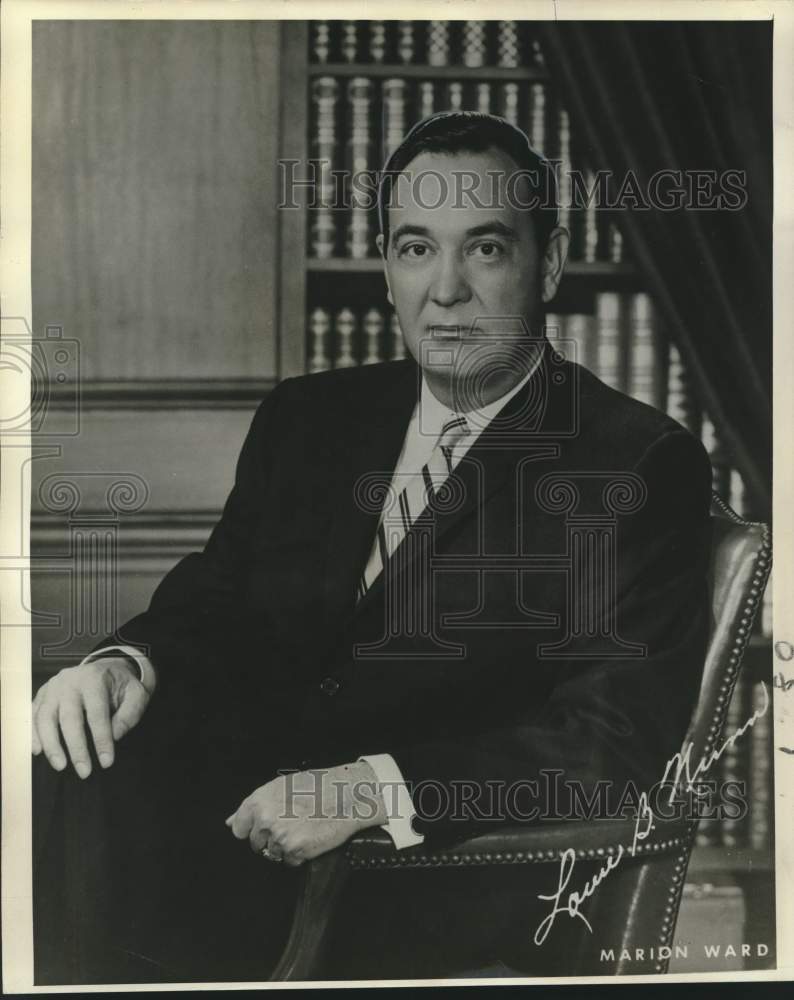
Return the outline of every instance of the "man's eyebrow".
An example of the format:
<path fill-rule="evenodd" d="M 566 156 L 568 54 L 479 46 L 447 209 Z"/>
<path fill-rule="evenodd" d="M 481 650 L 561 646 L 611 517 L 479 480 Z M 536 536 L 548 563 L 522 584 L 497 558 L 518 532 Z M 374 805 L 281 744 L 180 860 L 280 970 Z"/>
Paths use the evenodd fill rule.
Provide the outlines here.
<path fill-rule="evenodd" d="M 515 229 L 498 220 L 493 220 L 470 228 L 466 233 L 467 238 L 496 234 L 500 235 L 508 240 L 515 241 L 519 241 L 519 234 Z"/>
<path fill-rule="evenodd" d="M 519 234 L 515 229 L 498 220 L 491 220 L 465 230 L 465 237 L 470 238 L 495 234 L 512 241 L 519 241 Z M 403 236 L 431 236 L 430 230 L 424 226 L 406 223 L 399 226 L 391 233 L 391 241 L 396 244 Z"/>
<path fill-rule="evenodd" d="M 396 229 L 392 231 L 391 239 L 394 244 L 403 236 L 429 236 L 430 232 L 428 228 L 424 226 L 413 224 L 409 224 L 405 223 L 400 225 Z"/>

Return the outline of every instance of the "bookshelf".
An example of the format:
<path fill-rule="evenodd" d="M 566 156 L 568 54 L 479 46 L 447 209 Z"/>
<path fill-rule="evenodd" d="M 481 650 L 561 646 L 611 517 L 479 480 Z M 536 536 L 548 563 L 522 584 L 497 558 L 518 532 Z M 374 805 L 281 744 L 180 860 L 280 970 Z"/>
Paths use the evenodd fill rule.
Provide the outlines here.
<path fill-rule="evenodd" d="M 535 146 L 564 166 L 582 154 L 551 84 L 541 49 L 525 22 L 312 22 L 283 23 L 282 157 L 302 163 L 315 160 L 320 191 L 330 191 L 332 172 L 364 167 L 373 174 L 382 167 L 388 153 L 417 119 L 448 106 L 499 113 L 528 133 Z M 395 357 L 396 331 L 375 246 L 376 212 L 371 208 L 358 210 L 355 205 L 339 210 L 305 209 L 281 214 L 282 259 L 297 263 L 282 277 L 281 302 L 290 304 L 289 315 L 281 314 L 280 370 L 284 376 L 338 366 L 340 355 L 355 362 Z M 605 287 L 627 294 L 641 290 L 639 275 L 624 254 L 619 231 L 608 212 L 586 211 L 566 218 L 573 237 L 572 253 L 555 306 L 566 314 L 594 314 L 596 294 Z M 380 312 L 381 342 L 377 352 L 367 346 L 363 326 L 371 309 Z M 313 330 L 318 339 L 328 338 L 324 348 L 313 345 Z"/>
<path fill-rule="evenodd" d="M 668 413 L 702 439 L 712 459 L 715 489 L 743 516 L 753 517 L 744 500 L 744 486 L 667 333 L 622 238 L 619 216 L 589 204 L 577 206 L 572 198 L 571 170 L 592 179 L 586 142 L 577 135 L 551 75 L 531 21 L 334 21 L 282 22 L 281 156 L 305 166 L 313 162 L 321 204 L 278 213 L 282 268 L 280 293 L 279 370 L 281 377 L 403 356 L 399 326 L 387 299 L 381 261 L 376 250 L 377 212 L 345 190 L 342 208 L 329 208 L 321 199 L 336 192 L 334 174 L 365 169 L 375 180 L 387 157 L 410 127 L 427 114 L 447 108 L 486 110 L 501 115 L 525 131 L 534 147 L 559 165 L 561 220 L 572 233 L 571 251 L 560 288 L 547 313 L 547 324 L 572 345 L 568 352 L 606 382 Z"/>

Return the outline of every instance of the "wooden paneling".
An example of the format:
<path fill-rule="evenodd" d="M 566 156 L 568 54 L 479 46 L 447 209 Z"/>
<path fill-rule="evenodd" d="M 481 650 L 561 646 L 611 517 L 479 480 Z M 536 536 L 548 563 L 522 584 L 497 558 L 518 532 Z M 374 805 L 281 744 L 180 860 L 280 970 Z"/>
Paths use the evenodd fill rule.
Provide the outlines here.
<path fill-rule="evenodd" d="M 280 362 L 279 369 L 283 377 L 303 374 L 306 370 L 306 232 L 305 193 L 300 193 L 294 202 L 302 208 L 279 211 L 281 249 L 284 260 L 291 263 L 281 271 L 281 315 Z M 290 21 L 283 24 L 284 53 L 281 88 L 282 158 L 299 161 L 295 171 L 295 179 L 303 179 L 307 174 L 306 162 L 308 157 L 307 124 L 308 91 L 307 82 L 307 65 L 308 27 L 306 22 Z"/>
<path fill-rule="evenodd" d="M 62 337 L 79 341 L 80 366 L 60 385 L 50 370 L 45 425 L 38 434 L 41 456 L 31 462 L 31 600 L 34 670 L 46 673 L 74 663 L 106 633 L 145 608 L 158 582 L 180 557 L 202 547 L 232 487 L 237 458 L 256 406 L 280 376 L 279 321 L 282 252 L 278 208 L 278 167 L 284 115 L 305 144 L 305 116 L 294 122 L 295 100 L 282 92 L 282 72 L 301 86 L 300 67 L 283 70 L 290 53 L 283 48 L 284 25 L 264 21 L 98 21 L 35 21 L 33 29 L 33 228 L 32 267 L 34 335 L 43 338 L 48 327 L 62 327 Z M 289 288 L 284 310 L 296 316 L 299 351 L 303 351 L 303 301 L 293 310 Z M 290 229 L 300 234 L 304 215 Z"/>
<path fill-rule="evenodd" d="M 104 526 L 98 519 L 69 522 L 68 518 L 34 517 L 31 574 L 32 649 L 34 674 L 45 675 L 75 664 L 107 634 L 146 608 L 155 589 L 167 571 L 184 555 L 202 548 L 217 517 L 195 512 L 167 517 L 133 514 L 110 519 Z"/>
<path fill-rule="evenodd" d="M 33 627 L 33 669 L 38 675 L 73 665 L 107 633 L 146 607 L 157 584 L 180 557 L 202 548 L 232 487 L 237 459 L 253 415 L 254 403 L 242 408 L 85 410 L 81 415 L 79 435 L 50 440 L 31 464 L 31 607 Z"/>
<path fill-rule="evenodd" d="M 107 491 L 117 483 L 130 479 L 132 489 L 143 493 L 141 512 L 176 513 L 183 511 L 219 512 L 232 486 L 236 462 L 254 411 L 252 406 L 248 409 L 156 410 L 124 411 L 88 410 L 82 414 L 79 436 L 60 439 L 60 455 L 33 461 L 31 507 L 34 515 L 45 512 L 66 514 L 56 495 L 63 482 L 72 484 L 66 488 L 80 492 L 80 510 L 93 515 L 107 511 Z M 137 512 L 137 503 L 129 501 L 125 512 Z"/>
<path fill-rule="evenodd" d="M 47 325 L 57 325 L 82 344 L 82 379 L 269 377 L 276 374 L 276 319 L 278 264 L 276 192 L 279 137 L 280 28 L 276 22 L 84 21 L 35 21 L 33 27 L 33 301 L 35 335 L 42 336 Z"/>

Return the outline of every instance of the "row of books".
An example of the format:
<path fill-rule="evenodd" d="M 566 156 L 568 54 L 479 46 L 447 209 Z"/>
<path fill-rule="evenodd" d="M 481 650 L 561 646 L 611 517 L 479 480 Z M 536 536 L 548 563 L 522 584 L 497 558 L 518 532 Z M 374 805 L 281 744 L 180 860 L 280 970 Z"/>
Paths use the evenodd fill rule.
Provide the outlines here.
<path fill-rule="evenodd" d="M 708 777 L 710 781 L 716 779 L 725 790 L 723 799 L 731 798 L 740 803 L 719 817 L 701 819 L 696 836 L 696 846 L 705 847 L 720 846 L 733 849 L 749 849 L 768 853 L 771 846 L 771 825 L 773 816 L 772 785 L 772 712 L 770 707 L 734 742 L 728 745 Z M 763 692 L 763 683 L 740 673 L 728 710 L 723 733 L 723 740 L 740 729 L 755 712 L 762 713 L 767 695 L 771 700 L 771 691 Z M 742 797 L 747 805 L 745 810 L 739 801 Z M 743 796 L 736 790 L 744 788 Z"/>
<path fill-rule="evenodd" d="M 645 293 L 600 292 L 595 295 L 595 308 L 592 314 L 546 314 L 546 336 L 570 360 L 582 364 L 608 385 L 656 408 L 665 411 L 694 434 L 701 436 L 707 449 L 717 462 L 727 466 L 719 474 L 719 492 L 727 498 L 732 490 L 729 467 L 720 457 L 725 450 L 710 419 L 698 405 L 696 395 L 678 350 L 663 333 L 650 296 Z M 389 360 L 405 356 L 398 318 L 391 309 L 343 307 L 333 312 L 318 305 L 308 315 L 308 354 L 310 371 L 316 371 Z"/>
<path fill-rule="evenodd" d="M 663 334 L 650 297 L 644 293 L 601 292 L 596 294 L 594 314 L 546 314 L 546 335 L 568 359 L 582 364 L 608 385 L 669 414 L 693 433 L 702 437 L 709 453 L 719 459 L 722 447 L 712 423 L 700 407 L 678 350 Z M 318 306 L 310 310 L 307 322 L 309 370 L 316 371 L 389 360 L 405 356 L 397 315 L 391 309 L 343 307 L 334 311 Z M 731 491 L 730 472 L 721 473 L 721 493 L 727 497 Z"/>
<path fill-rule="evenodd" d="M 527 23 L 522 21 L 440 20 L 414 21 L 338 21 L 316 20 L 310 23 L 310 59 L 312 63 L 360 63 L 410 65 L 485 67 L 510 67 L 531 66 L 542 68 L 545 63 L 539 42 L 532 34 Z"/>
<path fill-rule="evenodd" d="M 644 293 L 626 294 L 605 292 L 596 294 L 595 314 L 546 314 L 546 334 L 563 354 L 593 371 L 602 381 L 660 409 L 665 409 L 667 392 L 665 388 L 669 370 L 672 415 L 691 429 L 695 429 L 695 409 L 690 404 L 691 392 L 677 350 L 667 345 L 660 336 L 650 297 Z M 310 311 L 307 322 L 309 370 L 313 372 L 390 360 L 405 356 L 398 317 L 393 310 L 374 307 L 363 309 L 345 306 L 334 311 L 318 306 Z"/>
<path fill-rule="evenodd" d="M 386 312 L 377 308 L 368 308 L 362 314 L 349 307 L 343 307 L 332 314 L 329 310 L 318 307 L 311 310 L 308 319 L 308 371 L 314 373 L 327 370 L 405 358 L 405 346 L 397 315 L 394 311 Z"/>
<path fill-rule="evenodd" d="M 593 171 L 577 163 L 568 113 L 545 83 L 408 80 L 397 77 L 380 80 L 358 75 L 347 77 L 324 75 L 313 78 L 311 94 L 312 106 L 309 124 L 310 148 L 315 167 L 316 199 L 309 213 L 309 242 L 311 255 L 318 258 L 344 257 L 359 259 L 377 254 L 373 238 L 378 228 L 373 196 L 379 171 L 413 124 L 438 110 L 478 110 L 496 113 L 524 130 L 535 150 L 558 163 L 560 223 L 572 232 L 571 259 L 590 263 L 598 261 L 622 262 L 623 240 L 610 212 L 597 207 L 596 177 Z M 580 182 L 571 178 L 575 169 Z M 477 192 L 480 198 L 487 197 L 487 192 Z"/>

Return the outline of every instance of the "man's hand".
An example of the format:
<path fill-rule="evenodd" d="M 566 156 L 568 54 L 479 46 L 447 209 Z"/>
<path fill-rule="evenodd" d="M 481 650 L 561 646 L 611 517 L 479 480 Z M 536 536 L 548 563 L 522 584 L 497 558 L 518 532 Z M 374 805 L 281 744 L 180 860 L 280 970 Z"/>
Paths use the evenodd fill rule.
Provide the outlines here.
<path fill-rule="evenodd" d="M 108 656 L 91 662 L 62 670 L 39 689 L 33 701 L 32 752 L 37 755 L 43 751 L 53 768 L 60 771 L 68 765 L 61 740 L 61 735 L 75 770 L 82 779 L 92 772 L 85 723 L 87 722 L 100 764 L 105 768 L 110 767 L 114 759 L 114 744 L 139 722 L 151 697 L 137 676 L 134 668 L 125 657 Z"/>
<path fill-rule="evenodd" d="M 255 790 L 226 821 L 236 838 L 249 840 L 251 848 L 258 853 L 266 846 L 274 859 L 282 859 L 287 865 L 297 866 L 342 844 L 359 830 L 387 822 L 387 813 L 372 767 L 364 761 L 328 769 L 300 772 L 281 776 Z"/>

